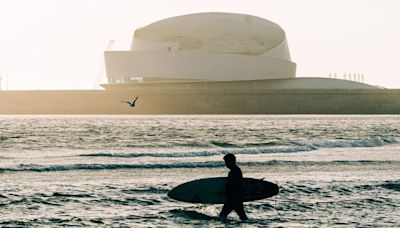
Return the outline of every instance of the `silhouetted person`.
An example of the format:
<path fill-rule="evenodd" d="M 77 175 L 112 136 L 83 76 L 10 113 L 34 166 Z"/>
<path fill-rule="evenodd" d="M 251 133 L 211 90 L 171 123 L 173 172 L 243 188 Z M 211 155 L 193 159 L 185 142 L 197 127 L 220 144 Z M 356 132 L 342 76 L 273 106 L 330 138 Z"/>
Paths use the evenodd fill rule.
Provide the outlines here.
<path fill-rule="evenodd" d="M 127 103 L 132 107 L 134 107 L 136 102 L 138 98 L 138 95 L 132 102 L 126 101 L 122 101 L 120 102 Z"/>
<path fill-rule="evenodd" d="M 237 213 L 241 220 L 247 220 L 248 218 L 244 210 L 243 201 L 244 190 L 243 187 L 243 176 L 240 168 L 236 164 L 236 158 L 234 154 L 228 154 L 223 157 L 226 167 L 230 169 L 226 182 L 226 201 L 219 215 L 220 220 L 226 221 L 228 214 L 234 210 Z"/>

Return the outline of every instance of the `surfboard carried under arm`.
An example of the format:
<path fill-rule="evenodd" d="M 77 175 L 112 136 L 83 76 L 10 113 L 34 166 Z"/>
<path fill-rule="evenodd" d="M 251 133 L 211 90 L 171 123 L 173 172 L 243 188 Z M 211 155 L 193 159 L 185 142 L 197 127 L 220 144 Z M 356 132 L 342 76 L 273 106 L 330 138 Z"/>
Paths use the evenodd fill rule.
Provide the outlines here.
<path fill-rule="evenodd" d="M 212 178 L 200 179 L 184 183 L 172 189 L 167 195 L 171 198 L 180 201 L 193 203 L 214 204 L 221 204 L 225 203 L 226 199 L 225 191 L 226 187 L 226 177 L 216 177 Z M 244 198 L 244 202 L 253 201 L 271 197 L 279 193 L 279 189 L 278 185 L 270 182 L 258 179 L 250 178 L 243 178 Z"/>

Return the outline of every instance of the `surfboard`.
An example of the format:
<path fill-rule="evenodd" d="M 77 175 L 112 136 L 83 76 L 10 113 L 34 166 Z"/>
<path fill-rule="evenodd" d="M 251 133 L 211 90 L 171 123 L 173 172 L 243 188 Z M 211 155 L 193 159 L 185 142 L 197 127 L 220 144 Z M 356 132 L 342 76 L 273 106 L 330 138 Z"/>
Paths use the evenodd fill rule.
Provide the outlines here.
<path fill-rule="evenodd" d="M 215 204 L 223 204 L 226 200 L 225 189 L 226 177 L 217 177 L 213 178 L 208 178 L 195 180 L 181 184 L 169 191 L 167 195 L 171 198 L 180 201 L 192 203 Z M 266 181 L 258 179 L 250 178 L 243 178 L 244 198 L 244 202 L 253 201 L 267 198 L 279 194 L 279 188 L 276 184 Z"/>

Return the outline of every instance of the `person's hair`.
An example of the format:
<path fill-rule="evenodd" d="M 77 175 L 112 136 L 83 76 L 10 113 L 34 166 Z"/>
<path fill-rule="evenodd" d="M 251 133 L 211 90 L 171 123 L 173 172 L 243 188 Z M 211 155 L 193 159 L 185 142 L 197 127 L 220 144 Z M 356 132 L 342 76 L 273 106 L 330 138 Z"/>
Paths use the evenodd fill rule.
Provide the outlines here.
<path fill-rule="evenodd" d="M 226 154 L 223 158 L 226 162 L 231 163 L 236 163 L 236 158 L 234 154 L 230 153 L 228 154 Z"/>

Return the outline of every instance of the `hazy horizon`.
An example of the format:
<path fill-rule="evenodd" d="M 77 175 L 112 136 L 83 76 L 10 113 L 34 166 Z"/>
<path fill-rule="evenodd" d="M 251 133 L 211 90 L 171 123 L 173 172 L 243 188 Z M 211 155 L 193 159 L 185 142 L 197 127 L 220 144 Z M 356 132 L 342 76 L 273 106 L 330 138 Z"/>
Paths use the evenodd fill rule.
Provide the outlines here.
<path fill-rule="evenodd" d="M 229 12 L 249 14 L 265 18 L 278 24 L 285 30 L 292 59 L 297 65 L 297 76 L 327 77 L 335 72 L 340 79 L 345 74 L 364 74 L 365 83 L 382 86 L 388 88 L 400 88 L 400 70 L 397 66 L 397 54 L 400 50 L 400 28 L 396 25 L 400 18 L 397 13 L 400 3 L 394 0 L 380 1 L 376 0 L 328 1 L 307 0 L 299 2 L 286 0 L 280 1 L 188 1 L 178 0 L 164 1 L 160 0 L 138 1 L 120 0 L 114 1 L 106 0 L 102 1 L 94 0 L 79 1 L 75 0 L 40 0 L 36 1 L 18 0 L 0 0 L 0 74 L 3 89 L 21 89 L 92 89 L 99 83 L 105 82 L 103 53 L 110 40 L 117 40 L 111 49 L 129 50 L 134 30 L 156 21 L 179 15 L 202 12 Z"/>

